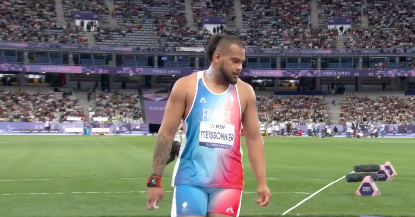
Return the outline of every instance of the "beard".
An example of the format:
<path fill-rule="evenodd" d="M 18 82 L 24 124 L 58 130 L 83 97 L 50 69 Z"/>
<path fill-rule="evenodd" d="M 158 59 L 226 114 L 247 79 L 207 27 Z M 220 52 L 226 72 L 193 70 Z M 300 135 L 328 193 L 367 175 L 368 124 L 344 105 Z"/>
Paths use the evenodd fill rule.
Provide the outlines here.
<path fill-rule="evenodd" d="M 221 63 L 219 69 L 220 72 L 223 78 L 226 82 L 231 84 L 234 85 L 237 83 L 237 78 L 235 79 L 233 78 L 232 73 L 230 73 L 226 72 L 226 71 L 223 66 L 223 63 Z"/>

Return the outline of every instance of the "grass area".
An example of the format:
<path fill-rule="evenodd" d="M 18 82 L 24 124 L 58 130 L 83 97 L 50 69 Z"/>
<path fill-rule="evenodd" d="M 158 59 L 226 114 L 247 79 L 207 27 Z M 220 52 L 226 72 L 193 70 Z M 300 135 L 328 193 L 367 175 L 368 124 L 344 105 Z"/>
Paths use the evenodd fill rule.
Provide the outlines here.
<path fill-rule="evenodd" d="M 167 195 L 157 211 L 145 211 L 146 191 L 145 181 L 151 170 L 152 151 L 156 137 L 146 136 L 109 136 L 105 137 L 89 136 L 0 136 L 0 216 L 15 217 L 40 216 L 45 217 L 94 216 L 170 216 L 172 189 L 169 185 L 174 165 L 169 165 L 166 169 L 163 183 Z M 377 182 L 382 194 L 378 197 L 360 197 L 353 195 L 360 183 L 348 183 L 343 180 L 326 189 L 288 214 L 294 216 L 347 216 L 370 215 L 397 216 L 413 216 L 415 212 L 415 195 L 412 190 L 415 171 L 410 163 L 414 161 L 415 145 L 414 139 L 381 139 L 309 138 L 265 137 L 268 181 L 273 197 L 271 204 L 263 209 L 251 201 L 256 197 L 256 182 L 246 154 L 244 155 L 245 181 L 245 193 L 243 197 L 241 216 L 278 216 L 302 200 L 329 183 L 352 171 L 355 164 L 383 163 L 389 159 L 398 173 L 392 182 Z"/>

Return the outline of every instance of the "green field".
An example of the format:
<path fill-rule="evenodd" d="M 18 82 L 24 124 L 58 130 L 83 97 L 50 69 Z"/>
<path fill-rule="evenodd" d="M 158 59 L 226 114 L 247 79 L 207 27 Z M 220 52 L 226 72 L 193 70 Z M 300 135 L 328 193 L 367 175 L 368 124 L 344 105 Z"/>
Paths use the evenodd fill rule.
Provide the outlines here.
<path fill-rule="evenodd" d="M 104 137 L 90 136 L 0 136 L 0 216 L 10 217 L 15 216 L 63 217 L 78 216 L 170 216 L 172 189 L 169 185 L 173 168 L 170 164 L 166 170 L 163 182 L 166 195 L 158 210 L 152 211 L 145 210 L 146 192 L 145 181 L 151 170 L 152 152 L 155 140 L 154 136 L 108 136 Z M 378 197 L 359 197 L 354 195 L 359 183 L 347 183 L 344 179 L 329 187 L 288 214 L 294 216 L 355 216 L 362 215 L 411 216 L 415 215 L 415 194 L 413 190 L 415 178 L 415 170 L 412 165 L 415 157 L 415 139 L 381 139 L 309 138 L 265 137 L 268 182 L 274 198 L 269 206 L 264 208 L 259 207 L 252 201 L 255 197 L 256 184 L 246 153 L 243 158 L 246 178 L 241 212 L 241 216 L 278 216 L 324 186 L 352 171 L 355 164 L 381 163 L 390 160 L 398 174 L 392 182 L 377 182 L 382 195 Z"/>

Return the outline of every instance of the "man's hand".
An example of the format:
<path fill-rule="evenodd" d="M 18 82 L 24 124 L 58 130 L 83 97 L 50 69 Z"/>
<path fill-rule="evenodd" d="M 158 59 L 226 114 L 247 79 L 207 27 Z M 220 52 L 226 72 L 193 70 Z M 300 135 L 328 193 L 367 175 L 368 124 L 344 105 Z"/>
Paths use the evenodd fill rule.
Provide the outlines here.
<path fill-rule="evenodd" d="M 148 187 L 148 197 L 146 205 L 146 209 L 149 210 L 158 209 L 157 203 L 161 202 L 164 196 L 164 191 L 162 187 Z"/>
<path fill-rule="evenodd" d="M 272 196 L 270 191 L 266 185 L 260 185 L 262 186 L 258 186 L 257 191 L 258 195 L 258 199 L 254 199 L 254 201 L 262 207 L 267 206 L 270 201 L 270 200 Z"/>

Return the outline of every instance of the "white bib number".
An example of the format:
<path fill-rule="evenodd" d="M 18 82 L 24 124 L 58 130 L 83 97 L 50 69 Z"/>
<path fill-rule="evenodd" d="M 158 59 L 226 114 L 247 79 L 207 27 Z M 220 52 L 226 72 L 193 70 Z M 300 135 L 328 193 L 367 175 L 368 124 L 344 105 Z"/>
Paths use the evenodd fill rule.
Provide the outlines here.
<path fill-rule="evenodd" d="M 200 125 L 199 141 L 199 145 L 202 146 L 213 148 L 217 148 L 232 149 L 233 147 L 234 142 L 235 138 L 235 126 L 233 125 L 222 123 L 220 124 L 208 122 L 201 122 Z"/>

